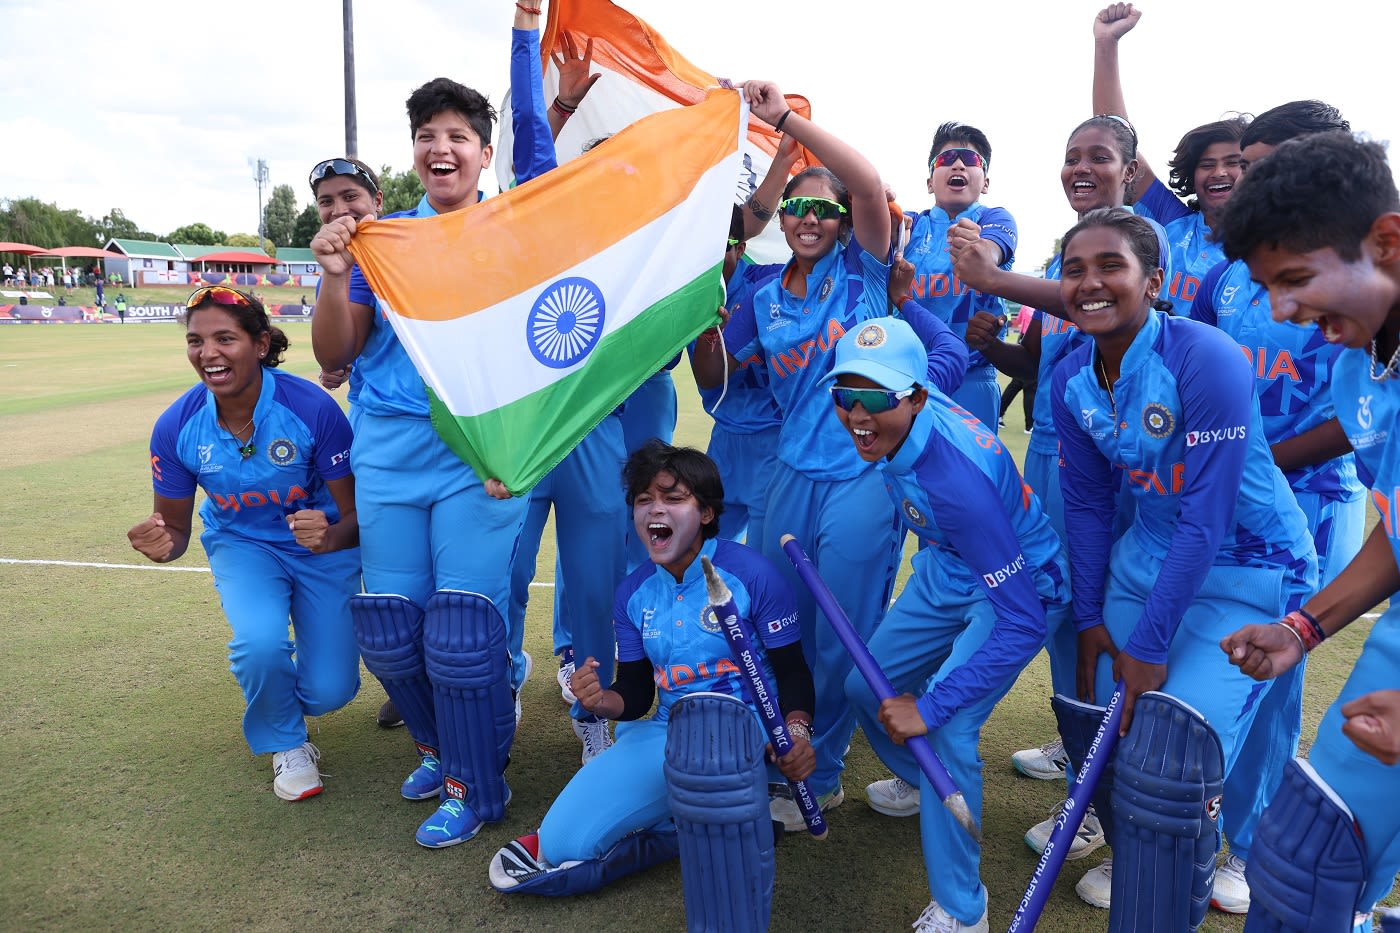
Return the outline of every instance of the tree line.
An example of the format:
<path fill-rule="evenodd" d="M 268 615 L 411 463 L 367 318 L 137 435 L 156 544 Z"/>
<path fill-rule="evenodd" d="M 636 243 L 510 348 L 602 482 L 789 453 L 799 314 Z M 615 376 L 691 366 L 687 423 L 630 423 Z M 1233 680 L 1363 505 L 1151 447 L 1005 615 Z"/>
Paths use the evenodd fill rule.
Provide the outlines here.
<path fill-rule="evenodd" d="M 36 198 L 0 199 L 0 241 L 20 242 L 51 249 L 66 246 L 104 246 L 111 238 L 213 246 L 257 247 L 261 243 L 256 233 L 226 233 L 201 222 L 188 223 L 162 236 L 145 230 L 116 207 L 100 218 L 86 216 L 76 209 L 64 209 Z M 298 210 L 296 191 L 288 184 L 275 185 L 263 210 L 264 250 L 275 256 L 277 247 L 307 247 L 321 225 L 314 202 Z M 379 173 L 384 195 L 384 213 L 413 208 L 424 194 L 420 180 L 412 169 L 396 173 L 386 164 Z"/>

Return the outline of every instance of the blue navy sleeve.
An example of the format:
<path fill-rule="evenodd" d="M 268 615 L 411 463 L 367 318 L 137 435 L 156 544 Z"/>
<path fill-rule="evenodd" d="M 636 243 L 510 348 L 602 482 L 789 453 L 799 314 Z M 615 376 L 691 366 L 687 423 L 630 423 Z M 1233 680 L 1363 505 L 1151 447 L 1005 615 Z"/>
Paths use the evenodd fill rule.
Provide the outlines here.
<path fill-rule="evenodd" d="M 853 237 L 847 246 L 844 258 L 851 273 L 859 275 L 863 283 L 864 290 L 863 294 L 865 303 L 870 311 L 879 316 L 888 313 L 890 307 L 889 296 L 889 279 L 891 264 L 865 250 Z"/>
<path fill-rule="evenodd" d="M 1051 379 L 1052 415 L 1060 446 L 1060 484 L 1063 498 L 1067 548 L 1071 568 L 1073 621 L 1078 632 L 1103 623 L 1103 596 L 1113 538 L 1113 526 L 1117 485 L 1114 481 L 1112 465 L 1100 452 L 1086 432 L 1079 413 L 1074 412 L 1066 398 L 1068 381 L 1089 359 L 1090 345 L 1073 352 L 1055 368 Z"/>
<path fill-rule="evenodd" d="M 351 471 L 350 451 L 352 442 L 352 431 L 347 418 L 338 405 L 327 395 L 317 387 L 310 387 L 310 391 L 323 396 L 317 402 L 308 422 L 316 442 L 314 467 L 323 480 L 330 481 L 350 475 Z"/>
<path fill-rule="evenodd" d="M 637 590 L 637 583 L 630 575 L 619 586 L 616 592 L 613 614 L 613 623 L 617 646 L 617 661 L 621 663 L 646 659 L 640 628 L 631 620 L 629 605 L 631 598 Z"/>
<path fill-rule="evenodd" d="M 1181 429 L 1186 432 L 1221 432 L 1216 437 L 1229 438 L 1185 447 L 1180 512 L 1169 548 L 1139 621 L 1122 650 L 1147 663 L 1162 664 L 1167 662 L 1168 648 L 1184 614 L 1209 572 L 1233 517 L 1244 473 L 1249 431 L 1259 427 L 1253 375 L 1233 340 L 1220 331 L 1194 328 L 1188 337 L 1164 347 L 1163 361 L 1176 376 L 1182 406 Z"/>
<path fill-rule="evenodd" d="M 1218 326 L 1218 317 L 1215 303 L 1220 280 L 1229 266 L 1229 261 L 1222 261 L 1211 268 L 1201 282 L 1189 310 L 1188 318 L 1213 326 Z"/>
<path fill-rule="evenodd" d="M 512 29 L 510 73 L 513 139 L 512 164 L 517 183 L 523 183 L 557 167 L 557 156 L 545 109 L 538 30 Z"/>
<path fill-rule="evenodd" d="M 799 642 L 800 637 L 795 596 L 790 586 L 768 560 L 756 552 L 738 545 L 722 543 L 716 552 L 716 558 L 726 570 L 742 580 L 748 593 L 750 604 L 748 616 L 750 627 L 765 647 L 770 649 Z"/>
<path fill-rule="evenodd" d="M 1190 209 L 1178 199 L 1174 193 L 1156 177 L 1153 182 L 1139 197 L 1133 211 L 1164 226 L 1191 213 Z"/>
<path fill-rule="evenodd" d="M 732 310 L 730 319 L 723 328 L 723 340 L 727 352 L 742 362 L 750 356 L 763 356 L 763 350 L 758 338 L 756 316 L 757 299 L 767 292 L 769 282 L 750 293 L 737 310 Z"/>
<path fill-rule="evenodd" d="M 968 363 L 968 348 L 966 342 L 951 331 L 946 324 L 933 313 L 912 298 L 901 303 L 898 314 L 910 325 L 922 342 L 927 352 L 927 385 L 934 386 L 949 396 L 960 387 L 964 379 Z"/>
<path fill-rule="evenodd" d="M 984 211 L 979 218 L 980 238 L 996 243 L 1002 252 L 1002 260 L 1000 264 L 1003 268 L 1009 268 L 1014 261 L 1018 240 L 1018 230 L 1014 216 L 1004 208 L 994 207 Z"/>
<path fill-rule="evenodd" d="M 185 421 L 181 416 L 186 407 L 183 399 L 161 414 L 154 426 L 150 443 L 150 459 L 154 491 L 161 496 L 171 499 L 193 498 L 197 487 L 197 477 L 178 457 L 178 437 Z"/>
<path fill-rule="evenodd" d="M 1020 671 L 1043 646 L 1047 629 L 1044 609 L 1017 536 L 995 484 L 977 465 L 950 448 L 945 455 L 925 458 L 918 471 L 919 485 L 929 497 L 935 523 L 946 535 L 946 539 L 979 579 L 983 590 L 995 610 L 996 622 L 986 640 L 963 662 L 941 679 L 916 703 L 929 729 L 941 728 L 960 709 L 987 696 Z"/>

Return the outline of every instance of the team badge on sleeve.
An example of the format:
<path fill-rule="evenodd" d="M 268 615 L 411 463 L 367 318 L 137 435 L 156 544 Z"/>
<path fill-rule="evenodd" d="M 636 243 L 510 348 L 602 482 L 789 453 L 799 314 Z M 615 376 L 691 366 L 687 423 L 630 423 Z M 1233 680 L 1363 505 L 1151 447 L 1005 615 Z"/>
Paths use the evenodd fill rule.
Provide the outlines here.
<path fill-rule="evenodd" d="M 268 458 L 275 466 L 286 466 L 292 464 L 297 458 L 297 449 L 294 443 L 289 439 L 281 438 L 271 442 L 267 448 Z"/>
<path fill-rule="evenodd" d="M 902 503 L 902 508 L 905 515 L 910 522 L 916 526 L 922 528 L 927 526 L 928 520 L 912 502 L 909 498 L 905 498 Z"/>
<path fill-rule="evenodd" d="M 1168 408 L 1160 403 L 1151 403 L 1144 407 L 1142 418 L 1143 428 L 1149 436 L 1158 439 L 1166 438 L 1172 434 L 1175 426 L 1174 417 Z"/>

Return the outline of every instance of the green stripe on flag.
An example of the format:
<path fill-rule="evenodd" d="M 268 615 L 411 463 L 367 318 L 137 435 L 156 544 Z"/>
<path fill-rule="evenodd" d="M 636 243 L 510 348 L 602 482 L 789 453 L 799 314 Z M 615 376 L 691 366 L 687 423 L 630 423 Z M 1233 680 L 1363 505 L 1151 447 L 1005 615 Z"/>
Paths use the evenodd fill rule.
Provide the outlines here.
<path fill-rule="evenodd" d="M 692 341 L 699 332 L 714 324 L 724 297 L 721 261 L 687 284 L 649 306 L 626 325 L 602 339 L 582 367 L 546 387 L 492 411 L 469 417 L 455 416 L 429 386 L 428 393 L 433 426 L 449 447 L 484 480 L 499 478 L 515 496 L 526 493 L 570 452 L 578 442 L 638 387 Z M 522 318 L 520 351 L 524 351 L 525 325 Z"/>

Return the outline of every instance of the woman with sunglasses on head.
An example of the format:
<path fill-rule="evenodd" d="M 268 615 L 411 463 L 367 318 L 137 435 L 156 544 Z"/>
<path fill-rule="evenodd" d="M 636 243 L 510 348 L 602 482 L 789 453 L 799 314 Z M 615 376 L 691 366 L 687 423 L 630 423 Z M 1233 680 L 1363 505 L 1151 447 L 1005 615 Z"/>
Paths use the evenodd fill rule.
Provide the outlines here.
<path fill-rule="evenodd" d="M 1251 371 L 1233 340 L 1215 328 L 1165 313 L 1159 239 L 1146 219 L 1105 209 L 1088 215 L 1063 237 L 1061 283 L 1064 304 L 1088 340 L 1065 357 L 1049 385 L 1059 442 L 1077 646 L 1076 697 L 1106 707 L 1118 680 L 1123 681 L 1121 743 L 1114 761 L 1112 821 L 1100 805 L 1098 815 L 1127 877 L 1112 875 L 1112 857 L 1085 875 L 1076 889 L 1086 901 L 1112 909 L 1111 930 L 1138 916 L 1179 917 L 1173 929 L 1194 929 L 1203 917 L 1215 872 L 1221 804 L 1232 806 L 1227 780 L 1254 734 L 1271 735 L 1279 714 L 1265 688 L 1230 666 L 1217 644 L 1244 621 L 1272 622 L 1300 605 L 1317 586 L 1317 559 L 1307 524 L 1265 442 Z M 1114 541 L 1120 470 L 1134 505 L 1131 527 Z M 1191 889 L 1190 902 L 1168 891 L 1173 876 Z M 1104 710 L 1091 707 L 1085 711 L 1090 736 Z M 1150 872 L 1140 859 L 1159 859 Z M 1145 797 L 1130 788 L 1154 787 Z"/>
<path fill-rule="evenodd" d="M 233 637 L 229 644 L 230 667 L 245 696 L 244 734 L 252 753 L 273 755 L 274 791 L 282 800 L 300 800 L 322 791 L 316 747 L 308 742 L 305 717 L 324 715 L 349 703 L 359 688 L 359 656 L 350 624 L 349 599 L 359 588 L 358 528 L 350 463 L 351 428 L 338 405 L 316 385 L 277 369 L 289 342 L 254 298 L 223 286 L 205 286 L 190 295 L 185 316 L 187 357 L 201 380 L 157 419 L 149 449 L 154 489 L 154 513 L 127 532 L 132 547 L 159 564 L 180 558 L 189 545 L 196 486 L 205 489 L 202 541 Z M 297 639 L 287 638 L 289 619 Z"/>
<path fill-rule="evenodd" d="M 817 703 L 813 743 L 818 763 L 809 785 L 827 809 L 844 801 L 840 778 L 855 723 L 843 687 L 852 662 L 828 625 L 818 619 L 814 599 L 800 583 L 778 543 L 782 535 L 792 533 L 826 574 L 837 598 L 863 636 L 871 634 L 889 598 L 899 554 L 896 516 L 871 465 L 861 460 L 829 412 L 829 396 L 823 383 L 837 339 L 869 319 L 888 316 L 892 291 L 902 298 L 900 312 L 911 315 L 929 352 L 929 384 L 951 391 L 959 385 L 966 367 L 966 346 L 931 314 L 907 298 L 907 283 L 914 269 L 906 262 L 894 284 L 888 262 L 891 220 L 885 189 L 874 166 L 849 145 L 787 108 L 781 90 L 769 82 L 751 81 L 742 86 L 754 115 L 790 136 L 820 159 L 825 167 L 803 171 L 786 184 L 779 207 L 781 227 L 793 255 L 780 275 L 764 283 L 723 329 L 723 340 L 700 340 L 692 361 L 700 387 L 720 386 L 725 374 L 748 364 L 767 367 L 770 388 L 784 416 L 778 443 L 778 464 L 767 491 L 763 539 L 755 545 L 786 574 L 797 593 L 804 645 L 815 678 Z M 795 801 L 781 797 L 774 799 L 773 816 L 793 831 L 804 826 Z"/>
<path fill-rule="evenodd" d="M 370 167 L 355 158 L 332 158 L 319 163 L 310 171 L 309 182 L 320 221 L 324 225 L 341 216 L 350 216 L 357 222 L 366 217 L 377 217 L 382 213 L 383 196 L 378 177 Z M 350 385 L 347 398 L 353 427 L 359 386 L 352 365 L 328 372 L 322 370 L 319 380 L 324 388 L 333 391 L 349 379 Z M 319 296 L 320 285 L 318 281 L 317 292 Z"/>

